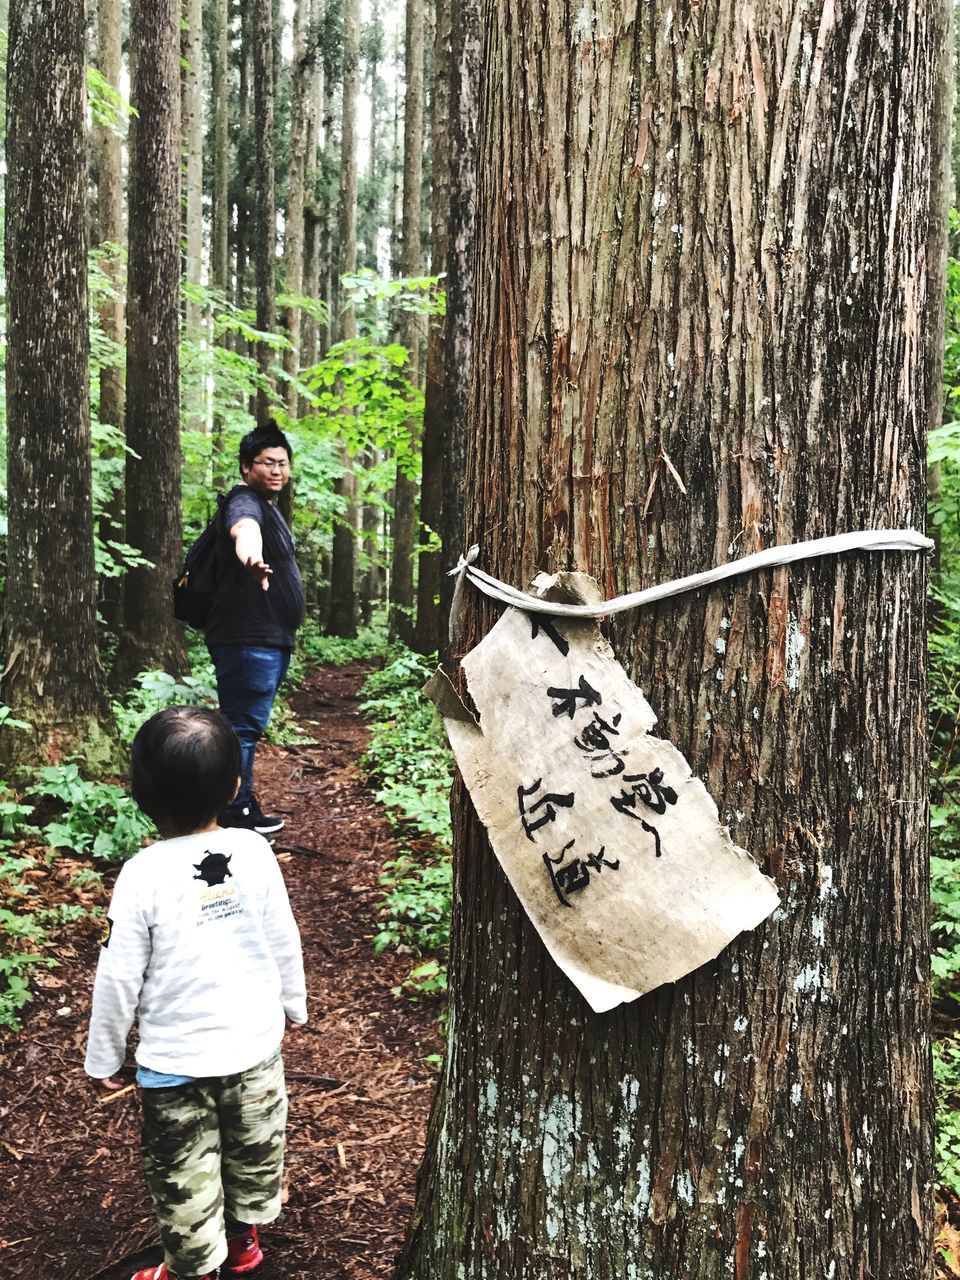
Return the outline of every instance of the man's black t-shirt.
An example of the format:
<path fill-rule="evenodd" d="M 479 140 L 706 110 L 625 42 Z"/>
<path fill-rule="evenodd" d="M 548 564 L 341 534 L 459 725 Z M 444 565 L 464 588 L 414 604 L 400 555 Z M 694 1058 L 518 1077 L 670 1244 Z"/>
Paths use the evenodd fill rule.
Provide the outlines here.
<path fill-rule="evenodd" d="M 290 529 L 275 503 L 262 498 L 247 485 L 239 485 L 232 490 L 221 510 L 221 526 L 217 549 L 219 581 L 204 636 L 208 645 L 245 645 L 288 649 L 293 647 L 297 630 L 304 616 L 304 596 L 302 579 L 294 557 L 294 544 Z M 269 579 L 269 589 L 264 591 L 252 574 L 240 564 L 229 531 L 240 519 L 251 518 L 260 526 L 263 540 L 263 558 L 273 571 Z"/>

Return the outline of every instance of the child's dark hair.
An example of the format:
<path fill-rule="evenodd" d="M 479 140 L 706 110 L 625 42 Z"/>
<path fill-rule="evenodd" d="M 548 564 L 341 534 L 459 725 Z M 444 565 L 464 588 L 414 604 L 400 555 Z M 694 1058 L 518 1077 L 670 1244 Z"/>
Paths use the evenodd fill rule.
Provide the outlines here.
<path fill-rule="evenodd" d="M 250 468 L 259 453 L 268 448 L 284 448 L 292 465 L 293 458 L 292 449 L 286 436 L 280 429 L 274 419 L 270 419 L 266 424 L 256 427 L 241 439 L 239 447 L 239 461 L 242 475 L 243 468 Z"/>
<path fill-rule="evenodd" d="M 234 797 L 241 768 L 241 750 L 239 740 L 230 724 L 220 713 L 208 708 L 191 706 L 171 706 L 154 715 L 141 726 L 133 741 L 131 761 L 131 789 L 134 800 L 164 833 L 184 834 L 200 829 L 216 818 Z"/>

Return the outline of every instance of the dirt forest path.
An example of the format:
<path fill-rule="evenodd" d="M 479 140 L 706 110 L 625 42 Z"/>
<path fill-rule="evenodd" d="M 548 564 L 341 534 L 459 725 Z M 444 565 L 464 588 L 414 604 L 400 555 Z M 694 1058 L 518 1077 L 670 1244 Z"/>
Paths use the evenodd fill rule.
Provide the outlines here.
<path fill-rule="evenodd" d="M 410 958 L 371 951 L 380 867 L 394 849 L 393 835 L 354 765 L 368 737 L 356 706 L 364 666 L 317 668 L 291 699 L 299 723 L 318 745 L 262 749 L 257 782 L 266 806 L 288 820 L 277 841 L 314 851 L 278 854 L 304 941 L 310 1027 L 286 1039 L 284 1047 L 290 1102 L 287 1170 L 288 1198 L 282 1220 L 263 1234 L 268 1257 L 256 1274 L 266 1280 L 389 1280 L 409 1212 L 435 1077 L 425 1058 L 440 1051 L 435 1009 L 418 1006 L 391 993 L 410 969 Z M 99 928 L 88 922 L 65 934 L 61 967 L 41 974 L 42 988 L 28 1010 L 21 1035 L 4 1035 L 0 1068 L 0 1280 L 128 1280 L 134 1268 L 160 1259 L 152 1213 L 139 1171 L 139 1105 L 135 1088 L 111 1098 L 97 1093 L 81 1069 Z M 37 887 L 49 901 L 69 900 L 66 861 L 57 859 Z"/>

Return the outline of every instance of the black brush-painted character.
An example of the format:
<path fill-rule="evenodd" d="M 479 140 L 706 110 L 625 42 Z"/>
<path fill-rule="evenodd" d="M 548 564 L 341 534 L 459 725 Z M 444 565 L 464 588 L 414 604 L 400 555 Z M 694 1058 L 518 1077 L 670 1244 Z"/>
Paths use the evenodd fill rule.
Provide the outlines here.
<path fill-rule="evenodd" d="M 532 638 L 536 639 L 541 631 L 547 636 L 564 657 L 569 654 L 569 644 L 555 626 L 549 617 L 533 614 L 531 618 L 532 626 Z"/>
<path fill-rule="evenodd" d="M 552 708 L 553 717 L 560 717 L 566 715 L 572 720 L 578 708 L 578 702 L 582 701 L 584 706 L 600 705 L 602 701 L 601 694 L 588 683 L 585 677 L 581 674 L 577 688 L 569 688 L 551 687 L 547 689 L 548 696 L 552 699 L 556 699 Z"/>
<path fill-rule="evenodd" d="M 198 880 L 203 880 L 209 887 L 213 887 L 224 884 L 227 877 L 232 878 L 232 873 L 229 869 L 229 864 L 233 857 L 219 853 L 206 852 L 200 864 L 193 864 L 198 873 L 193 879 Z"/>
<path fill-rule="evenodd" d="M 560 903 L 566 907 L 572 906 L 565 895 L 580 891 L 590 884 L 590 869 L 599 874 L 604 865 L 612 870 L 618 870 L 620 865 L 619 859 L 612 861 L 604 857 L 605 847 L 601 846 L 597 852 L 589 854 L 585 860 L 577 856 L 565 865 L 561 865 L 565 856 L 575 843 L 575 839 L 568 842 L 557 856 L 553 857 L 547 853 L 543 853 L 543 862 L 550 876 L 553 887 Z"/>
<path fill-rule="evenodd" d="M 622 774 L 625 768 L 625 756 L 629 752 L 625 748 L 619 751 L 615 750 L 610 740 L 610 736 L 619 736 L 618 726 L 622 717 L 618 711 L 609 723 L 600 716 L 598 712 L 593 712 L 593 718 L 574 740 L 575 746 L 584 753 L 592 763 L 591 776 L 597 779 L 602 779 Z M 609 762 L 609 768 L 603 766 Z"/>
<path fill-rule="evenodd" d="M 557 816 L 555 806 L 567 808 L 573 807 L 575 798 L 574 793 L 548 793 L 542 796 L 533 804 L 528 806 L 526 802 L 528 797 L 536 795 L 542 787 L 542 778 L 538 778 L 530 787 L 518 786 L 518 800 L 519 812 L 524 830 L 529 840 L 535 841 L 534 832 L 546 824 L 555 821 Z M 539 809 L 543 809 L 542 814 L 534 820 L 529 817 Z"/>
<path fill-rule="evenodd" d="M 614 807 L 625 813 L 629 810 L 635 810 L 638 798 L 647 808 L 658 814 L 664 814 L 668 805 L 676 805 L 678 797 L 676 791 L 664 781 L 662 769 L 657 768 L 645 774 L 623 775 L 622 782 L 634 784 L 630 791 L 622 791 L 620 797 L 611 801 Z M 628 816 L 639 817 L 638 813 L 632 812 Z"/>

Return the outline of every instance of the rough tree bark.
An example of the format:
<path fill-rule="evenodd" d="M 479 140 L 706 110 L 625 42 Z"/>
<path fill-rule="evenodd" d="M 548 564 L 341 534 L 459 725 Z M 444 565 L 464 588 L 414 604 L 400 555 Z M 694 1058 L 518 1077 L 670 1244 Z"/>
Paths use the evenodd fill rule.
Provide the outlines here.
<path fill-rule="evenodd" d="M 402 242 L 401 271 L 405 278 L 418 277 L 422 272 L 421 243 L 421 207 L 423 131 L 423 75 L 424 17 L 423 0 L 406 0 Z M 414 598 L 413 563 L 416 514 L 416 483 L 398 466 L 394 494 L 393 535 L 390 599 L 390 634 L 411 646 L 414 638 Z M 404 312 L 401 320 L 400 340 L 409 352 L 407 373 L 412 386 L 420 385 L 420 321 L 416 313 Z"/>
<path fill-rule="evenodd" d="M 360 14 L 359 0 L 345 0 L 343 10 L 344 30 L 342 112 L 338 228 L 339 250 L 339 270 L 335 290 L 338 333 L 338 341 L 349 341 L 357 337 L 355 310 L 352 301 L 345 303 L 338 278 L 356 271 L 357 148 L 356 117 L 359 74 Z M 351 459 L 345 447 L 342 451 L 343 475 L 337 483 L 337 492 L 345 500 L 345 513 L 335 526 L 331 562 L 328 632 L 332 635 L 352 638 L 356 633 L 357 611 L 355 572 L 357 511 L 356 504 L 356 480 Z"/>
<path fill-rule="evenodd" d="M 452 37 L 450 0 L 436 0 L 433 66 L 433 103 L 431 133 L 432 183 L 431 188 L 431 275 L 446 274 L 449 250 L 451 154 L 450 145 L 450 113 Z M 440 536 L 442 527 L 443 476 L 450 420 L 447 399 L 444 321 L 434 317 L 428 330 L 419 522 L 421 547 L 427 544 L 428 530 Z M 418 562 L 416 620 L 413 648 L 425 654 L 438 650 L 442 642 L 443 628 L 439 599 L 442 556 L 438 551 L 420 551 Z"/>
<path fill-rule="evenodd" d="M 469 374 L 472 358 L 474 276 L 473 265 L 476 194 L 478 91 L 481 51 L 480 0 L 451 0 L 450 200 L 447 263 L 444 368 L 444 384 L 448 425 L 444 457 L 441 532 L 443 568 L 453 567 L 464 548 L 463 515 L 463 480 L 469 404 Z M 449 618 L 454 581 L 442 573 L 440 581 L 441 619 Z M 441 641 L 441 652 L 446 653 L 449 642 L 445 633 Z"/>
<path fill-rule="evenodd" d="M 125 582 L 124 627 L 113 674 L 116 683 L 127 683 L 137 672 L 154 666 L 176 671 L 185 666 L 182 630 L 171 614 L 170 585 L 182 562 L 179 385 L 180 183 L 180 5 L 178 0 L 133 0 L 131 7 L 131 102 L 136 112 L 130 128 L 127 336 L 127 441 L 133 451 L 126 460 L 127 538 L 153 566 L 131 569 Z"/>
<path fill-rule="evenodd" d="M 256 318 L 260 332 L 273 332 L 276 323 L 276 206 L 274 160 L 275 123 L 274 114 L 273 8 L 271 0 L 250 0 L 254 90 L 254 124 L 256 136 L 256 203 L 257 207 L 255 257 L 256 279 Z M 262 376 L 272 385 L 271 368 L 275 354 L 267 343 L 258 342 L 257 357 Z M 271 398 L 268 389 L 260 389 L 256 401 L 256 420 L 262 424 L 272 415 Z"/>
<path fill-rule="evenodd" d="M 766 573 L 621 619 L 609 629 L 615 647 L 741 843 L 779 883 L 783 909 L 688 978 L 607 1015 L 594 1015 L 555 967 L 521 912 L 458 788 L 449 1042 L 408 1249 L 397 1274 L 405 1280 L 689 1280 L 927 1278 L 932 1266 L 923 560 L 915 555 L 855 556 Z M 589 9 L 484 0 L 476 313 L 466 528 L 488 572 L 521 586 L 539 569 L 587 569 L 611 597 L 770 545 L 845 529 L 922 525 L 930 325 L 940 303 L 927 271 L 932 120 L 945 18 L 940 0 L 907 0 L 899 6 L 699 4 L 678 10 L 605 1 Z M 477 641 L 496 611 L 471 595 L 465 643 Z"/>
<path fill-rule="evenodd" d="M 15 0 L 10 6 L 8 31 L 5 248 L 8 311 L 6 342 L 8 553 L 4 608 L 6 651 L 1 700 L 32 725 L 30 732 L 7 729 L 0 739 L 4 762 L 57 762 L 62 753 L 89 744 L 107 745 L 97 722 L 103 707 L 101 674 L 97 657 L 90 453 L 86 193 L 84 6 L 82 0 L 64 0 L 54 7 L 39 0 Z"/>

